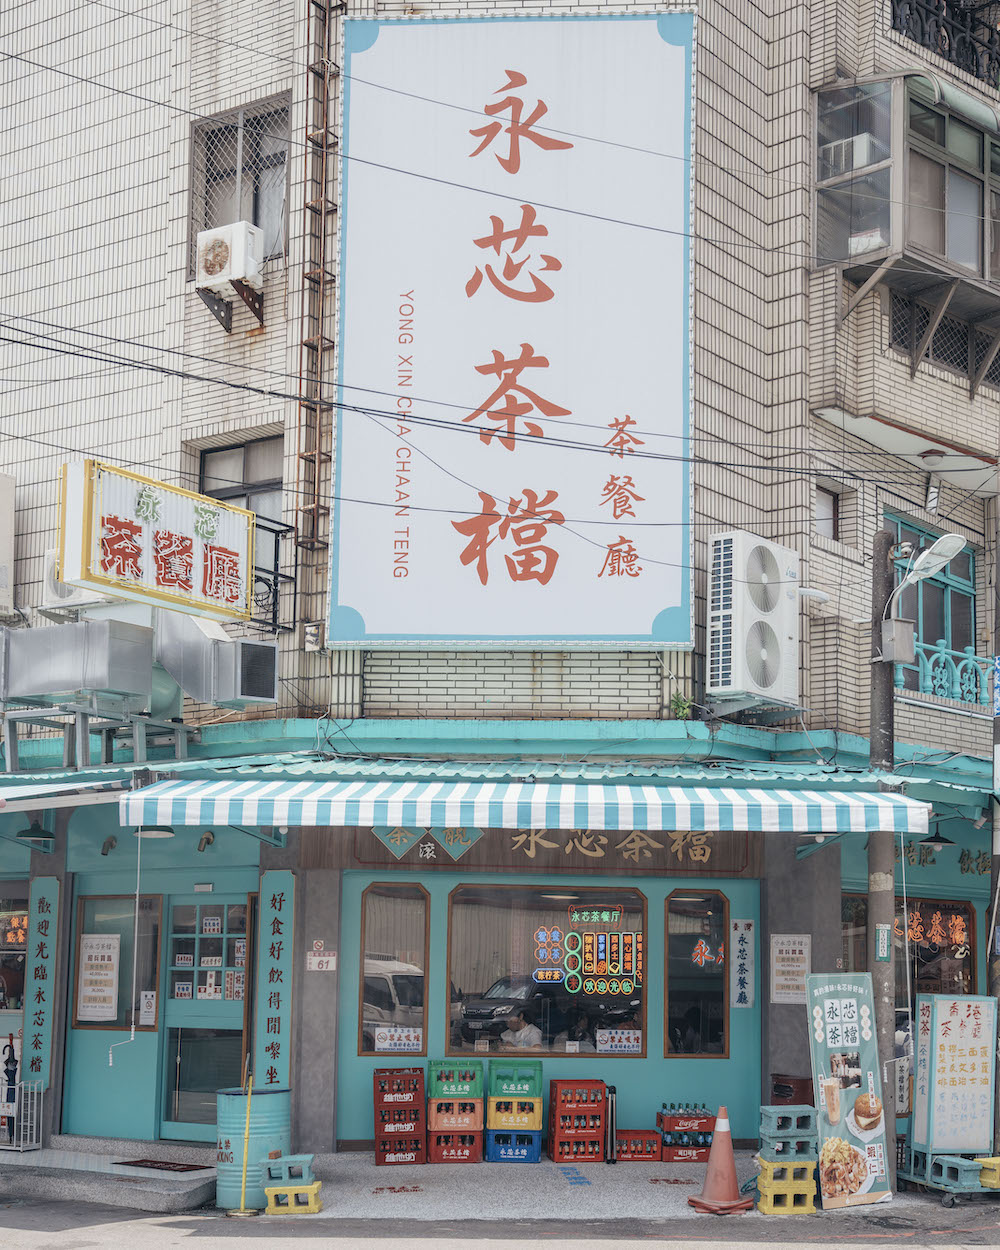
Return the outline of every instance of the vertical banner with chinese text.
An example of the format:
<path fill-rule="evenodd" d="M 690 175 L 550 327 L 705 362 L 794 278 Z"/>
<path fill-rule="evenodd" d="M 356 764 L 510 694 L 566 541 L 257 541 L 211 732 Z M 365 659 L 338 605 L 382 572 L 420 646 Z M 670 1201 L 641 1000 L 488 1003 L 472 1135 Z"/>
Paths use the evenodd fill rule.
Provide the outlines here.
<path fill-rule="evenodd" d="M 818 973 L 805 976 L 812 1071 L 818 1124 L 820 1189 L 823 1208 L 845 1207 L 891 1200 L 886 1152 L 885 1123 L 873 1001 L 872 981 L 870 973 L 834 974 Z"/>
<path fill-rule="evenodd" d="M 755 921 L 747 919 L 730 920 L 730 962 L 729 966 L 730 984 L 730 1008 L 752 1008 L 755 1004 L 756 973 L 755 962 Z"/>
<path fill-rule="evenodd" d="M 995 1053 L 997 1038 L 997 1000 L 988 996 L 917 995 L 916 1064 L 913 1145 L 923 1152 L 956 1154 L 993 1152 Z"/>
<path fill-rule="evenodd" d="M 294 908 L 295 875 L 290 871 L 266 871 L 261 875 L 259 900 L 258 979 L 253 1070 L 255 1088 L 287 1088 L 290 1080 L 291 1015 L 292 1001 Z"/>
<path fill-rule="evenodd" d="M 694 14 L 679 12 L 593 17 L 346 21 L 338 397 L 329 636 L 334 645 L 549 644 L 676 647 L 692 646 L 688 444 L 690 392 L 690 225 Z"/>
<path fill-rule="evenodd" d="M 56 877 L 35 877 L 30 885 L 28 940 L 26 962 L 21 1080 L 28 1082 L 41 1080 L 43 1090 L 49 1086 L 53 1015 L 55 999 L 60 883 Z"/>

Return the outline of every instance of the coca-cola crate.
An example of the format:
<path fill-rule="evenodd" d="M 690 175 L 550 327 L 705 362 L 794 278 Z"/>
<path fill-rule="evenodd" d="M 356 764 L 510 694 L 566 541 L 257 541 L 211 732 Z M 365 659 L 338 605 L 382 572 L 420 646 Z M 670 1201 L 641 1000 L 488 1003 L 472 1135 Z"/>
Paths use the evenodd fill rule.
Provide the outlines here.
<path fill-rule="evenodd" d="M 711 1147 L 706 1146 L 672 1146 L 662 1145 L 662 1162 L 708 1162 Z"/>
<path fill-rule="evenodd" d="M 375 1106 L 416 1106 L 423 1107 L 425 1101 L 423 1068 L 398 1068 L 376 1069 L 373 1074 L 373 1089 Z"/>
<path fill-rule="evenodd" d="M 426 1150 L 425 1135 L 414 1137 L 380 1137 L 375 1140 L 375 1163 L 380 1166 L 391 1165 L 422 1164 L 426 1163 Z"/>
<path fill-rule="evenodd" d="M 582 1111 L 592 1110 L 599 1108 L 603 1111 L 606 1101 L 606 1083 L 599 1080 L 550 1079 L 549 1100 L 550 1113 L 553 1110 L 559 1111 L 578 1108 Z"/>
<path fill-rule="evenodd" d="M 548 1122 L 548 1135 L 550 1139 L 592 1137 L 600 1136 L 604 1133 L 605 1123 L 605 1109 L 603 1105 L 596 1109 L 590 1108 L 571 1107 L 567 1109 L 557 1109 L 550 1104 L 550 1110 Z"/>
<path fill-rule="evenodd" d="M 655 1131 L 616 1130 L 616 1159 L 620 1162 L 629 1161 L 660 1162 L 662 1155 L 662 1143 L 660 1135 Z"/>
<path fill-rule="evenodd" d="M 428 1163 L 481 1163 L 483 1159 L 483 1132 L 471 1133 L 439 1133 L 431 1131 L 427 1136 Z"/>
<path fill-rule="evenodd" d="M 376 1137 L 414 1137 L 422 1135 L 425 1131 L 424 1112 L 422 1106 L 402 1105 L 376 1105 L 374 1109 L 374 1125 Z"/>
<path fill-rule="evenodd" d="M 605 1157 L 605 1143 L 603 1134 L 597 1137 L 563 1138 L 550 1139 L 547 1146 L 550 1159 L 558 1163 L 603 1162 Z"/>
<path fill-rule="evenodd" d="M 482 1132 L 484 1124 L 484 1107 L 482 1099 L 445 1099 L 430 1097 L 427 1104 L 428 1131 L 457 1132 Z"/>
<path fill-rule="evenodd" d="M 715 1115 L 701 1112 L 682 1113 L 665 1109 L 661 1109 L 656 1116 L 656 1125 L 661 1132 L 682 1133 L 713 1133 L 715 1126 Z"/>

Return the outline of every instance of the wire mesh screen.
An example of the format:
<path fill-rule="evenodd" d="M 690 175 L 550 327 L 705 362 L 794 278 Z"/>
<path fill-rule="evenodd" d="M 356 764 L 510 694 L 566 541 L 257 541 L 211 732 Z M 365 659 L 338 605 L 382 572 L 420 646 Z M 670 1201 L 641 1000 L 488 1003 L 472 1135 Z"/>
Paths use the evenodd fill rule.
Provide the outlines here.
<path fill-rule="evenodd" d="M 263 230 L 264 258 L 280 255 L 285 249 L 287 233 L 287 190 L 290 135 L 289 101 L 281 96 L 228 112 L 193 127 L 192 141 L 190 263 L 193 273 L 197 232 L 244 220 Z"/>
<path fill-rule="evenodd" d="M 891 294 L 890 313 L 890 340 L 892 345 L 908 350 L 910 345 L 911 322 L 913 305 L 910 299 L 906 296 L 894 290 Z"/>
<path fill-rule="evenodd" d="M 969 323 L 946 316 L 942 318 L 932 337 L 930 356 L 934 361 L 967 374 L 969 365 Z"/>

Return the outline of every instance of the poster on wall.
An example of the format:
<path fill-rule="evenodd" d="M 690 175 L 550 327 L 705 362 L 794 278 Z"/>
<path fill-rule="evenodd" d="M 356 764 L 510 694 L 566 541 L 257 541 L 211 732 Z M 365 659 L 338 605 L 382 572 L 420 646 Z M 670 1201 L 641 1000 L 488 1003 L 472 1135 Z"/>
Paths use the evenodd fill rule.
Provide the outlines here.
<path fill-rule="evenodd" d="M 121 937 L 117 934 L 82 934 L 79 940 L 79 966 L 76 1017 L 80 1022 L 97 1022 L 116 1021 L 118 1014 L 118 998 L 120 947 Z"/>
<path fill-rule="evenodd" d="M 755 1001 L 756 972 L 755 961 L 755 922 L 750 919 L 738 920 L 730 920 L 730 960 L 729 964 L 730 986 L 730 1008 L 753 1008 Z"/>
<path fill-rule="evenodd" d="M 801 1004 L 806 1002 L 806 979 L 811 969 L 811 934 L 772 934 L 770 945 L 771 954 L 770 965 L 770 1000 L 772 1004 Z"/>
<path fill-rule="evenodd" d="M 917 1000 L 916 1074 L 914 1088 L 913 1147 L 934 1153 L 992 1153 L 993 1141 L 997 999 L 987 996 L 918 995 Z"/>
<path fill-rule="evenodd" d="M 691 185 L 694 14 L 400 20 L 345 19 L 342 237 L 329 638 L 333 646 L 544 645 L 677 648 L 692 647 L 689 428 L 690 391 Z M 385 204 L 406 205 L 386 230 Z"/>
<path fill-rule="evenodd" d="M 421 1052 L 423 1048 L 423 1027 L 414 1026 L 390 1025 L 377 1025 L 374 1034 L 374 1048 L 376 1052 Z"/>
<path fill-rule="evenodd" d="M 835 974 L 810 974 L 806 979 L 813 1081 L 816 1093 L 819 1146 L 819 1179 L 823 1208 L 847 1207 L 891 1200 L 885 1136 L 885 1123 L 876 1036 L 871 974 L 855 973 L 839 977 Z"/>

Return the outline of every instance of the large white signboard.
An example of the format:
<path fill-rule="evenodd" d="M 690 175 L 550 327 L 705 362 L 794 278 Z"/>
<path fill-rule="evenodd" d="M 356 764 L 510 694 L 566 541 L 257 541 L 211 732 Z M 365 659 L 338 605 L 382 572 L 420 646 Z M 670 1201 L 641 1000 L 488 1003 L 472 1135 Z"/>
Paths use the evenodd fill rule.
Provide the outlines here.
<path fill-rule="evenodd" d="M 345 21 L 346 49 L 337 434 L 329 634 L 334 645 L 438 644 L 692 646 L 688 465 L 691 129 L 693 14 L 676 12 L 657 16 Z"/>
<path fill-rule="evenodd" d="M 993 1151 L 995 1053 L 997 1038 L 997 999 L 987 996 L 920 995 L 917 999 L 916 1076 L 914 1099 L 914 1147 L 932 1153 L 981 1153 Z"/>
<path fill-rule="evenodd" d="M 77 1020 L 85 1022 L 115 1021 L 118 1014 L 118 993 L 120 950 L 120 935 L 84 934 L 80 936 L 77 1008 Z"/>
<path fill-rule="evenodd" d="M 222 620 L 249 619 L 253 586 L 254 513 L 114 466 L 86 460 L 63 465 L 59 573 L 61 581 L 119 597 Z"/>

